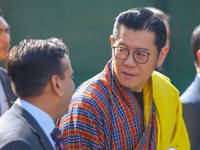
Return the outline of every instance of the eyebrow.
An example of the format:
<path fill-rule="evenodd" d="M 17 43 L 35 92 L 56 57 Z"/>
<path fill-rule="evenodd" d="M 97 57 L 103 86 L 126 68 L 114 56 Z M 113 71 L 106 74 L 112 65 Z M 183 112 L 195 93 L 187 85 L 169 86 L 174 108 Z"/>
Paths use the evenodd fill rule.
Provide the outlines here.
<path fill-rule="evenodd" d="M 121 46 L 129 47 L 123 43 L 119 42 L 118 45 L 123 45 Z"/>
<path fill-rule="evenodd" d="M 147 51 L 148 51 L 148 48 L 135 48 L 136 50 Z"/>
<path fill-rule="evenodd" d="M 148 51 L 148 48 L 135 48 L 135 50 Z M 120 42 L 117 44 L 120 46 L 124 46 L 128 49 L 127 47 L 129 47 L 125 44 Z"/>

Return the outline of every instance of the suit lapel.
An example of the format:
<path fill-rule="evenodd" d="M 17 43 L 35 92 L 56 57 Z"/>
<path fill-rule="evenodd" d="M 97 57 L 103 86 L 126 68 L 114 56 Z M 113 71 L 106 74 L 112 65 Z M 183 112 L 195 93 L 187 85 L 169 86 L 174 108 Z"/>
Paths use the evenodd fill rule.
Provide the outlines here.
<path fill-rule="evenodd" d="M 14 103 L 10 110 L 14 113 L 20 118 L 26 122 L 27 122 L 27 123 L 33 131 L 38 137 L 40 139 L 41 143 L 46 150 L 54 150 L 53 146 L 52 145 L 44 132 L 37 122 L 27 111 L 17 104 Z"/>
<path fill-rule="evenodd" d="M 6 97 L 10 108 L 13 103 L 17 98 L 15 94 L 13 93 L 10 82 L 10 79 L 8 78 L 6 70 L 4 68 L 0 67 L 0 77 L 2 84 L 3 87 L 6 95 Z"/>

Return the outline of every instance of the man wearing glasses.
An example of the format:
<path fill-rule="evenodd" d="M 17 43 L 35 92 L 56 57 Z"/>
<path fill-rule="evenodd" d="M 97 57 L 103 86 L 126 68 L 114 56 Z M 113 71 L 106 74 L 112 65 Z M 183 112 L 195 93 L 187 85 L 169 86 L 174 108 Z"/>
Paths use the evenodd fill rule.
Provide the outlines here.
<path fill-rule="evenodd" d="M 136 8 L 120 13 L 116 19 L 113 30 L 113 33 L 110 38 L 112 51 L 112 58 L 107 64 L 102 72 L 85 82 L 75 91 L 69 107 L 69 111 L 58 123 L 65 139 L 65 148 L 74 149 L 130 149 L 145 150 L 149 149 L 154 150 L 156 149 L 161 150 L 174 149 L 189 150 L 190 146 L 187 132 L 183 121 L 179 96 L 179 91 L 171 84 L 169 79 L 163 75 L 154 71 L 155 67 L 160 66 L 166 57 L 168 50 L 168 46 L 166 46 L 166 29 L 162 20 L 154 15 L 152 11 L 142 8 Z"/>

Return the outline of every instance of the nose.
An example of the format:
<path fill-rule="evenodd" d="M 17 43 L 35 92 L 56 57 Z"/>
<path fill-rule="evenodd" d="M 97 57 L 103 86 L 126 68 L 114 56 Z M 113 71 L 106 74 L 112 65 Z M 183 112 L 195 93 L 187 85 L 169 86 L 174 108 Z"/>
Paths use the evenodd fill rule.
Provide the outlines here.
<path fill-rule="evenodd" d="M 10 34 L 6 32 L 4 32 L 4 34 L 2 36 L 2 43 L 6 44 L 10 44 Z"/>
<path fill-rule="evenodd" d="M 126 59 L 124 63 L 127 67 L 136 67 L 136 63 L 138 63 L 134 60 L 133 56 L 133 52 L 131 51 L 130 50 L 129 55 Z"/>

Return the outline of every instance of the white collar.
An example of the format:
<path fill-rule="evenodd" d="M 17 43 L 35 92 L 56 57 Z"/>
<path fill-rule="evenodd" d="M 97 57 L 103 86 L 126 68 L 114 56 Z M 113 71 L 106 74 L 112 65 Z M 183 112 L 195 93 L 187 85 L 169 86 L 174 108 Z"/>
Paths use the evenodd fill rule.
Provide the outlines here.
<path fill-rule="evenodd" d="M 197 73 L 197 74 L 200 79 L 200 73 Z"/>

